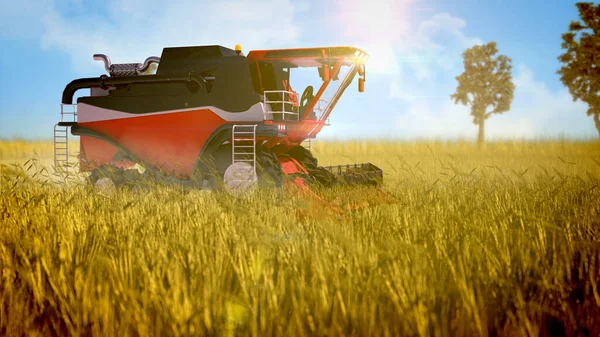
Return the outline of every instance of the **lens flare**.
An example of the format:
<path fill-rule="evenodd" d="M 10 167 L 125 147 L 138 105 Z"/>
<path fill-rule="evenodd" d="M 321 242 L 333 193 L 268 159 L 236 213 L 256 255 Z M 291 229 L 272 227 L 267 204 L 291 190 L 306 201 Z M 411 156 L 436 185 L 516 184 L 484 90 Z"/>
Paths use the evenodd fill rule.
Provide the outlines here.
<path fill-rule="evenodd" d="M 369 69 L 374 72 L 385 73 L 393 73 L 398 71 L 394 49 L 401 40 L 407 33 L 410 20 L 409 7 L 415 0 L 374 0 L 370 1 L 353 0 L 349 1 L 340 1 L 336 3 L 338 23 L 342 28 L 345 36 L 354 44 L 358 44 L 369 53 Z"/>

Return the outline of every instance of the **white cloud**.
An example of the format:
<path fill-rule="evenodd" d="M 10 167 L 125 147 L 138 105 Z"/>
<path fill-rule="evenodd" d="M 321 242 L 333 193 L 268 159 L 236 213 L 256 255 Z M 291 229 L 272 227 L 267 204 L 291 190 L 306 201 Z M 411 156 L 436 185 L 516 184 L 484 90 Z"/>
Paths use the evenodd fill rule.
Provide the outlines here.
<path fill-rule="evenodd" d="M 484 43 L 480 38 L 467 36 L 462 32 L 466 25 L 465 21 L 445 13 L 437 14 L 419 24 L 411 38 L 400 44 L 397 54 L 401 55 L 397 59 L 402 69 L 398 72 L 403 76 L 394 76 L 391 81 L 390 96 L 397 99 L 410 101 L 414 97 L 439 97 L 441 91 L 444 98 L 448 96 L 451 89 L 451 81 L 460 71 L 462 64 L 461 55 L 464 50 L 474 45 Z"/>
<path fill-rule="evenodd" d="M 441 138 L 445 139 L 462 138 L 468 138 L 473 139 L 477 136 L 478 127 L 472 123 L 472 119 L 467 107 L 452 104 L 448 98 L 448 101 L 416 101 L 410 104 L 407 112 L 400 117 L 396 119 L 396 125 L 403 138 Z M 486 128 L 486 137 L 491 138 L 513 138 L 532 137 L 534 134 L 534 128 L 529 119 L 520 116 L 508 115 L 508 118 L 496 118 L 499 116 L 494 116 L 487 121 Z"/>
<path fill-rule="evenodd" d="M 92 60 L 93 53 L 105 53 L 116 63 L 141 62 L 150 55 L 160 56 L 163 47 L 172 46 L 218 44 L 232 47 L 240 42 L 245 50 L 287 46 L 298 38 L 300 30 L 294 22 L 295 6 L 290 0 L 259 1 L 235 0 L 210 3 L 187 0 L 166 4 L 157 1 L 125 0 L 127 1 L 111 0 L 104 2 L 107 15 L 66 16 L 55 8 L 50 9 L 43 18 L 44 32 L 41 40 L 43 49 L 54 48 L 69 53 L 79 71 L 84 72 L 94 61 L 97 69 L 102 69 L 101 64 Z"/>
<path fill-rule="evenodd" d="M 52 8 L 52 0 L 19 0 L 18 2 L 10 1 L 0 1 L 0 38 L 19 39 L 34 39 L 38 37 L 43 28 L 42 22 L 38 19 L 49 9 Z"/>
<path fill-rule="evenodd" d="M 418 29 L 418 40 L 423 39 L 428 44 L 434 44 L 433 41 L 437 38 L 443 37 L 446 40 L 457 40 L 459 48 L 467 48 L 477 44 L 481 44 L 482 42 L 479 38 L 469 37 L 464 34 L 463 30 L 467 25 L 466 21 L 460 18 L 454 17 L 447 13 L 440 13 L 432 16 L 432 18 L 421 23 Z"/>
<path fill-rule="evenodd" d="M 509 113 L 525 117 L 529 119 L 535 128 L 535 134 L 538 136 L 550 136 L 563 135 L 573 137 L 595 137 L 597 135 L 592 118 L 586 116 L 587 105 L 581 101 L 573 102 L 572 97 L 565 87 L 555 91 L 548 89 L 545 83 L 535 80 L 533 71 L 528 67 L 522 64 L 517 66 L 514 78 L 514 82 L 516 87 L 514 100 L 512 109 Z"/>

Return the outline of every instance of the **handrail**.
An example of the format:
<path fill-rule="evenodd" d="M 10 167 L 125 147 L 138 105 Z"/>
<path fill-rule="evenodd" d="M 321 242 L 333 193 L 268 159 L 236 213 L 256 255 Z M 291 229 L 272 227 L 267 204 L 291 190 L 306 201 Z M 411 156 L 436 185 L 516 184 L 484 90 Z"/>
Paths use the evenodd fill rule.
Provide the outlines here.
<path fill-rule="evenodd" d="M 77 110 L 77 104 L 69 104 L 61 103 L 61 122 L 77 122 L 78 111 Z M 65 121 L 65 115 L 69 115 L 72 116 L 72 120 Z M 69 107 L 73 110 L 69 111 L 65 111 L 65 107 Z"/>
<path fill-rule="evenodd" d="M 286 99 L 286 94 L 290 95 L 297 95 L 297 93 L 293 91 L 281 90 L 271 90 L 269 91 L 264 91 L 264 103 L 270 105 L 271 109 L 273 109 L 272 104 L 281 104 L 282 108 L 282 111 L 274 110 L 268 111 L 264 110 L 264 116 L 265 120 L 269 120 L 267 115 L 270 114 L 272 118 L 276 115 L 281 115 L 283 121 L 287 115 L 293 116 L 293 120 L 298 121 L 299 119 L 299 114 L 298 109 L 293 106 L 294 102 Z M 272 100 L 268 98 L 268 94 L 281 94 L 281 100 Z M 289 111 L 288 109 L 287 105 L 290 105 Z"/>

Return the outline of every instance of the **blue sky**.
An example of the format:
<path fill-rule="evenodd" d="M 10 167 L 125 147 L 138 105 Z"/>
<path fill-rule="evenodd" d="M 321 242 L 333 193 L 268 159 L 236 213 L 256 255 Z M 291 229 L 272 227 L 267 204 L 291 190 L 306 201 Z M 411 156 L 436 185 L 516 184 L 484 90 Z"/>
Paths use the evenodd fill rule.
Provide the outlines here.
<path fill-rule="evenodd" d="M 574 1 L 560 0 L 539 1 L 495 0 L 476 1 L 440 0 L 300 1 L 282 0 L 174 1 L 169 3 L 151 0 L 109 0 L 101 2 L 78 0 L 24 0 L 17 2 L 1 2 L 0 10 L 0 138 L 51 138 L 53 125 L 59 117 L 61 95 L 65 85 L 75 78 L 97 76 L 103 73 L 102 64 L 92 60 L 92 53 L 106 53 L 116 63 L 140 62 L 150 55 L 160 56 L 164 46 L 219 44 L 231 47 L 240 42 L 245 50 L 333 45 L 353 45 L 364 49 L 372 55 L 367 67 L 366 93 L 358 94 L 354 82 L 331 115 L 332 125 L 319 135 L 326 138 L 381 137 L 443 139 L 475 137 L 477 129 L 471 122 L 468 107 L 454 105 L 449 98 L 456 86 L 455 76 L 462 72 L 461 53 L 474 44 L 497 41 L 500 52 L 513 59 L 513 78 L 517 87 L 511 111 L 488 119 L 486 134 L 487 138 L 598 137 L 592 119 L 585 114 L 586 106 L 580 102 L 574 102 L 556 75 L 561 38 L 570 21 L 578 17 Z"/>

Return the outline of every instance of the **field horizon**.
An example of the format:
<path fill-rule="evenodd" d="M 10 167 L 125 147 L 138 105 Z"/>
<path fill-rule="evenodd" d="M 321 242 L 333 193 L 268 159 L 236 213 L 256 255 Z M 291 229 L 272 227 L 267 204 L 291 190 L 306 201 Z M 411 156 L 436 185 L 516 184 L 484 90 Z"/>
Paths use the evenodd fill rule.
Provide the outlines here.
<path fill-rule="evenodd" d="M 239 200 L 226 194 L 195 191 L 174 186 L 152 185 L 144 192 L 135 189 L 97 190 L 82 180 L 67 184 L 58 183 L 51 173 L 52 141 L 0 141 L 0 304 L 0 335 L 13 336 L 268 336 L 338 336 L 342 335 L 421 336 L 599 336 L 600 328 L 600 140 L 564 140 L 489 141 L 481 148 L 472 141 L 400 141 L 394 140 L 314 141 L 312 147 L 320 165 L 371 162 L 385 171 L 382 189 L 342 187 L 318 192 L 326 201 L 340 206 L 341 211 L 299 195 L 277 195 L 265 190 Z M 79 146 L 74 141 L 70 153 L 75 156 Z M 365 207 L 348 210 L 359 203 Z"/>

